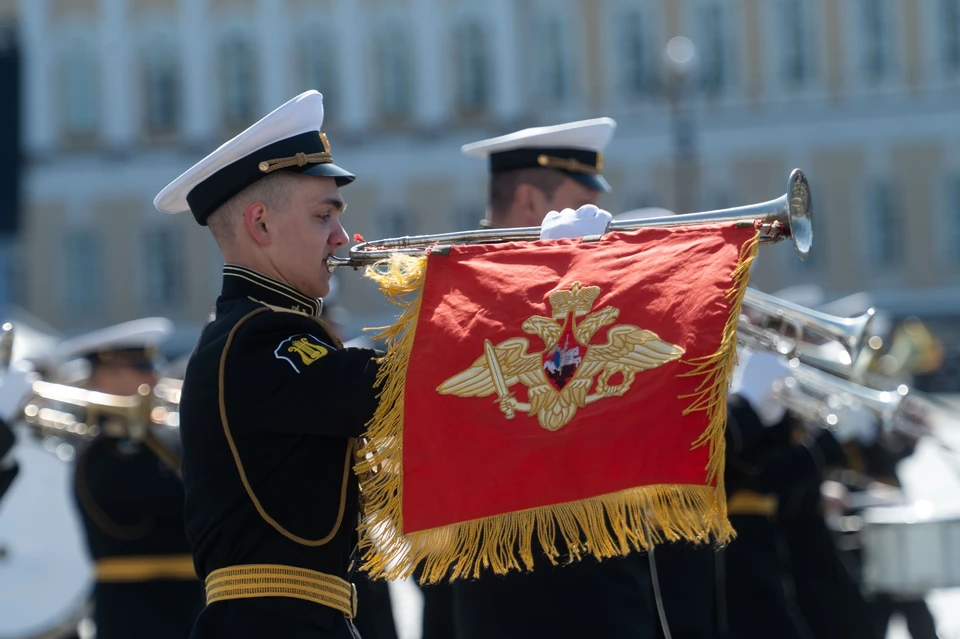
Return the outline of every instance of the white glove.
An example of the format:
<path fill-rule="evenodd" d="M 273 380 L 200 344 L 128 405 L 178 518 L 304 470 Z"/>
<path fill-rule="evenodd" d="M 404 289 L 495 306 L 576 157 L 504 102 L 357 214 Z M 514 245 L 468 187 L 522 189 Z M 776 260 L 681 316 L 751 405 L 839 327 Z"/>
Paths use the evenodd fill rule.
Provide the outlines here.
<path fill-rule="evenodd" d="M 559 212 L 553 211 L 549 212 L 541 224 L 540 240 L 553 240 L 567 238 L 579 238 L 587 236 L 604 234 L 608 225 L 612 220 L 611 214 L 591 204 L 582 206 L 575 211 L 569 208 Z"/>
<path fill-rule="evenodd" d="M 879 423 L 874 414 L 859 405 L 846 405 L 837 412 L 838 422 L 832 429 L 834 436 L 841 444 L 856 440 L 863 445 L 869 445 L 876 441 L 879 428 Z"/>
<path fill-rule="evenodd" d="M 771 426 L 781 421 L 787 410 L 776 400 L 773 388 L 775 382 L 783 380 L 792 373 L 789 365 L 784 357 L 763 351 L 745 351 L 740 354 L 738 366 L 734 373 L 730 391 L 744 398 L 757 414 L 761 422 L 766 426 Z"/>
<path fill-rule="evenodd" d="M 0 418 L 9 423 L 15 421 L 18 416 L 15 412 L 31 390 L 34 381 L 39 381 L 40 377 L 22 362 L 16 362 L 11 364 L 5 375 L 0 378 Z"/>

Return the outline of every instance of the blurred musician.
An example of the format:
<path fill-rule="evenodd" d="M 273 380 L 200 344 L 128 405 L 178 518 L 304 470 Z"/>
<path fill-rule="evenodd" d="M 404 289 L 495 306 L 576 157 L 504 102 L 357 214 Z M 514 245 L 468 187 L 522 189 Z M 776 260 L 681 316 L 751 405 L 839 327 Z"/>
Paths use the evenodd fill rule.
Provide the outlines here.
<path fill-rule="evenodd" d="M 152 450 L 133 440 L 101 435 L 79 450 L 76 460 L 74 490 L 90 554 L 95 562 L 94 619 L 98 639 L 161 638 L 186 637 L 204 604 L 202 585 L 197 579 L 184 529 L 184 488 L 175 470 L 168 467 Z M 135 395 L 141 385 L 156 385 L 156 348 L 172 329 L 170 321 L 160 318 L 147 318 L 110 327 L 63 342 L 58 352 L 61 362 L 84 360 L 90 373 L 80 385 L 90 390 L 121 396 Z"/>

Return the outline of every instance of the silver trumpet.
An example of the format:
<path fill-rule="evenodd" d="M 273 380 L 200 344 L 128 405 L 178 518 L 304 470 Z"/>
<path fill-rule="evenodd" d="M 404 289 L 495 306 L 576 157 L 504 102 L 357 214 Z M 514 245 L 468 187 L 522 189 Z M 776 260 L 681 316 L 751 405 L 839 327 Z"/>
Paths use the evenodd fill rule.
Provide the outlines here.
<path fill-rule="evenodd" d="M 179 473 L 180 459 L 177 445 L 171 441 L 179 425 L 180 380 L 162 379 L 152 388 L 146 384 L 141 385 L 134 396 L 113 395 L 72 386 L 39 381 L 34 383 L 30 394 L 23 404 L 22 413 L 25 423 L 40 437 L 55 436 L 76 444 L 103 436 L 133 440 L 142 443 L 153 451 L 170 468 Z"/>
<path fill-rule="evenodd" d="M 612 222 L 605 232 L 632 231 L 644 228 L 660 228 L 733 222 L 760 228 L 760 242 L 775 243 L 790 238 L 800 259 L 805 259 L 811 247 L 813 237 L 811 196 L 808 182 L 801 170 L 795 169 L 790 173 L 786 193 L 775 200 L 728 209 L 627 221 Z M 539 240 L 540 226 L 508 229 L 491 229 L 391 238 L 360 243 L 350 248 L 348 258 L 329 256 L 327 263 L 330 271 L 343 267 L 358 268 L 374 264 L 397 254 L 421 256 L 430 251 L 440 251 L 458 244 L 476 244 Z"/>
<path fill-rule="evenodd" d="M 774 386 L 778 399 L 785 407 L 806 420 L 829 427 L 837 424 L 843 407 L 854 405 L 865 407 L 882 425 L 885 432 L 910 430 L 907 420 L 902 419 L 906 399 L 910 394 L 909 387 L 902 384 L 890 391 L 873 389 L 839 377 L 805 364 L 795 358 L 790 360 L 791 375 Z"/>
<path fill-rule="evenodd" d="M 741 305 L 747 316 L 741 315 L 738 327 L 738 340 L 743 344 L 756 348 L 774 351 L 789 357 L 802 356 L 805 339 L 809 333 L 814 333 L 823 338 L 838 342 L 844 346 L 852 361 L 856 361 L 870 334 L 876 311 L 871 308 L 861 315 L 851 318 L 834 316 L 801 306 L 748 287 Z"/>

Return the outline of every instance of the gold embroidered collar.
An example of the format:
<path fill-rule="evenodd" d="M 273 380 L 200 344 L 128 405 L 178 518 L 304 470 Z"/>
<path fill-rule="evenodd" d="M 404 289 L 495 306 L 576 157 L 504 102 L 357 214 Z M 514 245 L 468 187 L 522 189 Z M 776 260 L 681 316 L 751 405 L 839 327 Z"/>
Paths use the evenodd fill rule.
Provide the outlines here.
<path fill-rule="evenodd" d="M 289 309 L 311 315 L 319 318 L 322 310 L 322 300 L 307 296 L 285 283 L 243 266 L 228 264 L 223 267 L 224 280 L 222 293 L 226 297 L 252 297 L 268 304 Z"/>

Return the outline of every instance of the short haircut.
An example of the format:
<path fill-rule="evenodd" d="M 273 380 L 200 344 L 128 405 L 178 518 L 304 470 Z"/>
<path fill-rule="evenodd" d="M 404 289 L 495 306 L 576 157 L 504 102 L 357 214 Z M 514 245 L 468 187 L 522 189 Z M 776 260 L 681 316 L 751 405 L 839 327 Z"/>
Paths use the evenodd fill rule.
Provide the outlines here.
<path fill-rule="evenodd" d="M 490 181 L 490 191 L 489 198 L 491 213 L 494 218 L 502 218 L 508 213 L 513 203 L 517 188 L 523 184 L 528 184 L 539 190 L 547 199 L 551 199 L 566 177 L 564 173 L 555 169 L 536 167 L 532 167 L 492 174 Z"/>
<path fill-rule="evenodd" d="M 277 171 L 258 180 L 232 197 L 225 203 L 211 213 L 207 220 L 207 224 L 218 243 L 232 240 L 234 236 L 236 220 L 251 203 L 260 202 L 272 207 L 282 207 L 286 205 L 287 198 L 290 191 L 294 186 L 297 175 L 284 171 Z"/>

